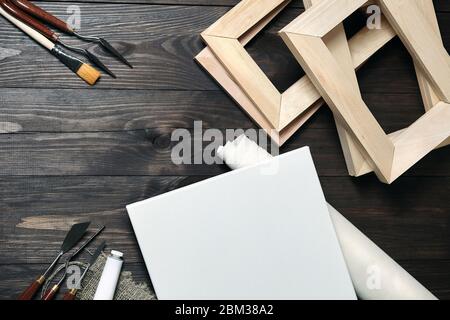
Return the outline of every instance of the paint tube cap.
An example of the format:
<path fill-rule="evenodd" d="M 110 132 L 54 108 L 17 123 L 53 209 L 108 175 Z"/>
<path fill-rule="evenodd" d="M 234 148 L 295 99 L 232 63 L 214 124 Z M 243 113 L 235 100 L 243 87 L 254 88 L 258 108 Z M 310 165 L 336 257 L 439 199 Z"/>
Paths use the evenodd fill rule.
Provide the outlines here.
<path fill-rule="evenodd" d="M 119 251 L 113 250 L 111 250 L 111 255 L 118 258 L 122 258 L 123 257 L 123 253 Z"/>

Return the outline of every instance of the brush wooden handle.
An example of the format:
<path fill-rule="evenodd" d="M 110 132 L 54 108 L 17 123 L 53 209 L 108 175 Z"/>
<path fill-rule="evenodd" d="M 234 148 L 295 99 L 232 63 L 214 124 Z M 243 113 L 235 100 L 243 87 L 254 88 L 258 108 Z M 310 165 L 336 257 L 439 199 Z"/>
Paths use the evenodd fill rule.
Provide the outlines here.
<path fill-rule="evenodd" d="M 44 301 L 52 300 L 55 295 L 58 291 L 59 289 L 59 285 L 56 284 L 50 289 L 46 291 L 41 300 L 46 300 Z"/>
<path fill-rule="evenodd" d="M 47 38 L 26 24 L 12 16 L 12 15 L 5 11 L 1 5 L 0 7 L 0 15 L 4 16 L 4 17 L 28 35 L 37 42 L 46 48 L 51 51 L 55 46 L 55 44 Z"/>
<path fill-rule="evenodd" d="M 18 300 L 31 300 L 35 295 L 39 288 L 41 287 L 45 280 L 45 276 L 41 276 L 35 280 L 19 297 Z"/>
<path fill-rule="evenodd" d="M 9 13 L 16 18 L 20 20 L 39 32 L 49 39 L 55 41 L 59 40 L 57 34 L 43 24 L 27 14 L 23 11 L 19 9 L 8 0 L 4 0 L 0 3 L 4 10 Z"/>
<path fill-rule="evenodd" d="M 68 33 L 72 33 L 75 31 L 70 27 L 65 22 L 55 16 L 26 0 L 10 0 L 19 8 L 24 11 L 50 24 L 62 31 Z"/>
<path fill-rule="evenodd" d="M 76 289 L 71 289 L 65 293 L 63 297 L 63 300 L 75 300 L 76 294 L 78 290 Z"/>

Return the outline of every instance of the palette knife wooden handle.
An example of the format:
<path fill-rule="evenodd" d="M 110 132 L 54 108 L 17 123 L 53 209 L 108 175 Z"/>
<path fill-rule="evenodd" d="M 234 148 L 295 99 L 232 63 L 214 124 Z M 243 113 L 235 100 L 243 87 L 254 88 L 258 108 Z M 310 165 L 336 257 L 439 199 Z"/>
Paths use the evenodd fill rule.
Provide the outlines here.
<path fill-rule="evenodd" d="M 45 281 L 45 277 L 43 276 L 41 276 L 38 278 L 19 296 L 18 300 L 30 300 L 34 297 L 36 293 Z"/>
<path fill-rule="evenodd" d="M 20 20 L 39 32 L 49 39 L 54 41 L 58 41 L 58 35 L 46 26 L 33 18 L 27 14 L 23 11 L 19 9 L 8 0 L 4 0 L 0 2 L 0 3 L 4 10 L 16 18 Z"/>
<path fill-rule="evenodd" d="M 60 30 L 70 34 L 75 31 L 65 22 L 48 12 L 44 10 L 30 2 L 26 0 L 10 0 L 12 3 L 22 10 L 52 25 Z"/>
<path fill-rule="evenodd" d="M 65 293 L 63 297 L 63 300 L 75 300 L 76 294 L 78 290 L 76 289 L 71 289 Z"/>

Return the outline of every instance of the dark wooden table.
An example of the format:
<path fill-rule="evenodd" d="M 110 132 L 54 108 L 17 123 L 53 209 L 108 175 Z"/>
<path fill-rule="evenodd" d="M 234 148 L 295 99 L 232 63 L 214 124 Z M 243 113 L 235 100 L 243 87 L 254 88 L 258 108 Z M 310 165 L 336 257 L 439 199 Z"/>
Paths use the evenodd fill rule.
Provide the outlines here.
<path fill-rule="evenodd" d="M 85 33 L 99 34 L 111 40 L 136 67 L 132 70 L 112 59 L 99 48 L 94 49 L 118 75 L 117 81 L 106 76 L 93 88 L 89 88 L 44 50 L 0 18 L 0 298 L 15 298 L 53 257 L 67 228 L 74 222 L 87 219 L 108 226 L 101 238 L 107 241 L 109 247 L 125 252 L 125 268 L 132 271 L 137 281 L 149 281 L 125 208 L 128 204 L 228 171 L 224 165 L 174 165 L 171 161 L 171 133 L 174 128 L 192 129 L 194 120 L 202 120 L 204 128 L 254 128 L 254 124 L 192 59 L 204 47 L 198 34 L 225 13 L 238 0 L 133 0 L 124 2 L 119 0 L 86 0 L 78 3 L 59 1 L 39 2 L 42 6 L 66 19 L 69 4 L 81 7 L 81 26 Z M 450 147 L 435 151 L 390 186 L 382 184 L 372 175 L 356 179 L 348 176 L 330 110 L 324 108 L 281 149 L 282 153 L 308 144 L 311 148 L 327 199 L 376 243 L 440 298 L 450 298 Z M 408 126 L 424 112 L 411 59 L 397 38 L 380 51 L 358 74 L 364 97 L 387 132 Z M 248 46 L 251 54 L 280 89 L 285 89 L 303 73 L 275 32 L 301 12 L 298 0 Z M 436 0 L 435 4 L 446 47 L 450 48 L 450 1 Z M 355 16 L 346 24 L 349 35 L 356 30 L 362 17 Z"/>

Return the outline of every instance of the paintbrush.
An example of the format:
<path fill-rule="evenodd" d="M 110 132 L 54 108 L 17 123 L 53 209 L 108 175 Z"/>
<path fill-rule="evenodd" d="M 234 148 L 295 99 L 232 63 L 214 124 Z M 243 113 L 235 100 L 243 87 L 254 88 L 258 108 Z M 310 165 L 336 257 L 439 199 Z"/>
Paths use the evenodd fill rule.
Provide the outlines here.
<path fill-rule="evenodd" d="M 83 48 L 76 47 L 63 42 L 58 34 L 54 32 L 49 28 L 41 22 L 35 18 L 29 15 L 12 4 L 10 0 L 0 0 L 0 4 L 7 13 L 26 24 L 46 37 L 53 42 L 60 45 L 69 50 L 82 55 L 89 59 L 93 64 L 110 75 L 114 78 L 116 78 L 115 74 L 105 65 L 102 62 L 99 58 L 88 50 Z"/>
<path fill-rule="evenodd" d="M 7 13 L 4 9 L 0 7 L 0 14 L 25 33 L 48 50 L 72 71 L 85 81 L 90 85 L 94 85 L 100 77 L 102 75 L 96 69 L 91 66 L 72 56 L 66 52 L 58 45 L 54 43 L 38 32 L 19 20 Z"/>
<path fill-rule="evenodd" d="M 35 5 L 27 0 L 10 0 L 13 4 L 25 12 L 38 18 L 44 21 L 58 29 L 70 35 L 75 36 L 80 39 L 84 41 L 96 43 L 102 46 L 104 49 L 117 58 L 122 62 L 127 65 L 132 69 L 133 67 L 122 54 L 117 51 L 108 41 L 101 37 L 95 36 L 90 36 L 82 35 L 77 31 L 76 31 L 65 22 L 58 18 L 52 14 Z"/>

